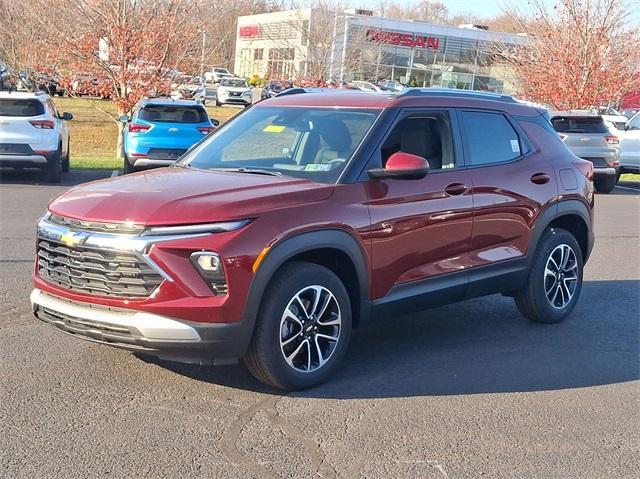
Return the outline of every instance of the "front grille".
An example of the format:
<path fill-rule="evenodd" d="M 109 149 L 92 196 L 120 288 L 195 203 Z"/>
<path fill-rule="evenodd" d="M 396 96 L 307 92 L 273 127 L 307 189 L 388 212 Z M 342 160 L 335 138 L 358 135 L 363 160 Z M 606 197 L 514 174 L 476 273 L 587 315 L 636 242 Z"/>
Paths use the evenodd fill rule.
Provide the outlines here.
<path fill-rule="evenodd" d="M 159 286 L 163 279 L 158 273 L 141 258 L 132 252 L 101 250 L 83 247 L 69 247 L 61 243 L 50 240 L 39 239 L 37 247 L 37 261 L 38 271 L 43 280 L 73 291 L 98 295 L 126 298 L 146 298 Z"/>
<path fill-rule="evenodd" d="M 168 160 L 174 160 L 180 158 L 188 150 L 184 149 L 175 149 L 155 148 L 151 148 L 147 154 L 147 158 L 151 159 Z"/>
<path fill-rule="evenodd" d="M 85 221 L 75 219 L 53 214 L 47 220 L 52 223 L 76 229 L 81 229 L 87 231 L 137 235 L 143 231 L 144 227 L 140 225 L 120 223 L 109 223 Z"/>
<path fill-rule="evenodd" d="M 33 155 L 33 151 L 31 147 L 27 144 L 2 143 L 0 143 L 0 155 Z"/>

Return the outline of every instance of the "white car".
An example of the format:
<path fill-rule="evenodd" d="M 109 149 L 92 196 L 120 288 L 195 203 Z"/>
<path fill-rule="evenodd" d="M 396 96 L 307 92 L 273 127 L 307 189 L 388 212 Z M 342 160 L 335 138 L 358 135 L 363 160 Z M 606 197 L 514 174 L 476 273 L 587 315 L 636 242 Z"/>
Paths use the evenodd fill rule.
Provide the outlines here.
<path fill-rule="evenodd" d="M 49 182 L 60 182 L 62 173 L 69 170 L 69 131 L 66 122 L 74 117 L 71 113 L 59 114 L 51 97 L 43 92 L 32 93 L 10 92 L 0 92 L 0 167 L 11 167 L 19 169 L 30 167 L 41 168 Z"/>
<path fill-rule="evenodd" d="M 218 83 L 224 78 L 231 78 L 234 76 L 225 68 L 215 67 L 210 71 L 204 72 L 205 82 L 208 83 Z"/>
<path fill-rule="evenodd" d="M 244 107 L 251 105 L 253 96 L 252 90 L 247 81 L 243 78 L 225 78 L 220 81 L 217 91 L 216 103 L 218 106 L 226 104 L 238 104 L 246 106 Z"/>
<path fill-rule="evenodd" d="M 637 113 L 627 122 L 623 131 L 619 131 L 618 135 L 620 138 L 620 169 L 622 173 L 640 173 L 640 112 Z"/>
<path fill-rule="evenodd" d="M 193 100 L 205 104 L 206 102 L 206 89 L 200 77 L 193 77 L 191 80 L 181 84 L 173 84 L 172 87 L 171 98 L 178 100 L 180 99 L 189 100 Z"/>
<path fill-rule="evenodd" d="M 363 81 L 354 81 L 350 84 L 354 87 L 355 87 L 360 90 L 370 92 L 380 92 L 381 88 L 374 84 L 369 82 Z"/>

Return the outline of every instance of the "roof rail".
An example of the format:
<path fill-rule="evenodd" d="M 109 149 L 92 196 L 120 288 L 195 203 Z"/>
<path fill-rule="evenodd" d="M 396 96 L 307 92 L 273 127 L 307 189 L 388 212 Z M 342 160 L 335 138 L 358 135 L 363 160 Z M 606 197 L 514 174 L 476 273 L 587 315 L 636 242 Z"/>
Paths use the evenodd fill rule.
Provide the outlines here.
<path fill-rule="evenodd" d="M 303 88 L 299 87 L 295 87 L 287 89 L 286 89 L 275 95 L 277 97 L 285 96 L 290 95 L 304 93 L 308 93 L 306 92 L 308 91 Z"/>
<path fill-rule="evenodd" d="M 399 98 L 403 97 L 424 96 L 438 96 L 461 97 L 474 97 L 484 99 L 513 103 L 517 102 L 512 96 L 489 92 L 473 90 L 452 89 L 440 88 L 410 88 L 401 92 L 396 96 Z"/>

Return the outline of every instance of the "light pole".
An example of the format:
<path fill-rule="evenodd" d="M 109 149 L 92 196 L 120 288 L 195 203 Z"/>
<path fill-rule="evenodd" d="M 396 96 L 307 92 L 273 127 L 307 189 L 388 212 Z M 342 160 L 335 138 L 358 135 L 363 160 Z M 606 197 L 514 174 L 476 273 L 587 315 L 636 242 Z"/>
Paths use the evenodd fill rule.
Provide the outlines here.
<path fill-rule="evenodd" d="M 205 54 L 206 36 L 206 31 L 203 27 L 201 30 L 202 36 L 202 47 L 201 51 L 200 72 L 200 77 L 204 82 L 204 58 Z"/>

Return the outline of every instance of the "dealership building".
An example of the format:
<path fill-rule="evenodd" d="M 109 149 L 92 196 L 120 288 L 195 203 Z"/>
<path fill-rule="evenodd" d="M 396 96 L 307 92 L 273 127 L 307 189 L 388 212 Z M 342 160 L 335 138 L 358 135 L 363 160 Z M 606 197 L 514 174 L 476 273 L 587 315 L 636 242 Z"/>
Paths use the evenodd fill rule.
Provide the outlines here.
<path fill-rule="evenodd" d="M 413 21 L 397 20 L 374 16 L 371 11 L 349 10 L 342 12 L 328 12 L 309 8 L 238 17 L 234 71 L 238 75 L 248 77 L 255 75 L 269 79 L 297 79 L 308 78 L 340 81 L 393 79 L 412 86 L 455 88 L 513 93 L 514 87 L 510 68 L 498 61 L 500 52 L 526 42 L 527 36 L 493 32 L 481 27 L 470 25 L 456 27 Z"/>

